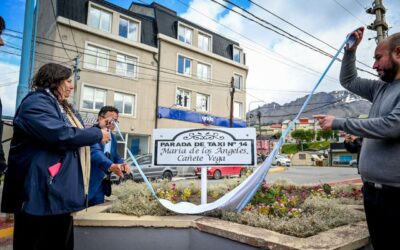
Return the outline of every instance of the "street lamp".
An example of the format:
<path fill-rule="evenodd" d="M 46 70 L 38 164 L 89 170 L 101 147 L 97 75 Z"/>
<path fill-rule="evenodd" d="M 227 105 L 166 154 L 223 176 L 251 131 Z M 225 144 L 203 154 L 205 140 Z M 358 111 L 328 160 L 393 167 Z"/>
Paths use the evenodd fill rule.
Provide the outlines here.
<path fill-rule="evenodd" d="M 251 101 L 250 103 L 249 101 L 248 108 L 249 113 L 251 110 L 250 111 L 251 104 L 256 103 L 261 103 L 259 102 L 266 104 L 268 104 L 264 101 Z M 247 119 L 247 127 L 251 126 L 250 125 L 250 113 L 249 116 Z"/>

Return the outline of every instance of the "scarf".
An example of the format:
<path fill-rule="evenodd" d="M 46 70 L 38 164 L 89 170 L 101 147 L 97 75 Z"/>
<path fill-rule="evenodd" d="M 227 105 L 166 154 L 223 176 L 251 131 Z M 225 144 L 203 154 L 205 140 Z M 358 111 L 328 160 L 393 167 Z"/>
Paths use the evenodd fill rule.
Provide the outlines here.
<path fill-rule="evenodd" d="M 83 176 L 85 195 L 86 193 L 87 196 L 89 187 L 90 169 L 90 161 L 91 163 L 90 154 L 90 148 L 89 146 L 79 147 L 79 151 L 81 166 Z M 81 129 L 85 127 L 82 124 L 78 119 L 73 112 L 68 112 L 67 110 L 66 115 L 67 117 L 73 127 L 76 127 Z"/>
<path fill-rule="evenodd" d="M 90 148 L 89 146 L 79 147 L 79 152 L 81 167 L 83 178 L 84 187 L 85 195 L 88 195 L 89 186 L 90 170 L 91 167 L 90 162 L 91 162 L 90 155 Z M 77 117 L 79 115 L 75 110 L 68 107 L 64 107 L 59 103 L 57 99 L 51 91 L 47 88 L 45 90 L 50 96 L 56 100 L 58 104 L 61 111 L 63 120 L 67 127 L 74 127 L 82 129 L 84 127 L 82 123 Z"/>

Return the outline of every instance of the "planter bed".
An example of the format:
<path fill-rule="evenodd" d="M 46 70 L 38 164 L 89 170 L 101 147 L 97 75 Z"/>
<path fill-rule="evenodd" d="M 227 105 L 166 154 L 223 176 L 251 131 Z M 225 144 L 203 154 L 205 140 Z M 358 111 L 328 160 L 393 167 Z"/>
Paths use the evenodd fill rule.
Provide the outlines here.
<path fill-rule="evenodd" d="M 98 244 L 105 249 L 128 249 L 129 244 L 139 247 L 131 249 L 155 249 L 160 247 L 164 249 L 252 249 L 256 248 L 281 249 L 358 249 L 368 244 L 368 232 L 361 203 L 361 194 L 358 187 L 346 186 L 333 188 L 327 184 L 315 186 L 297 187 L 284 182 L 268 186 L 264 184 L 247 207 L 240 213 L 234 213 L 227 211 L 216 211 L 198 216 L 181 216 L 173 214 L 162 207 L 153 199 L 144 185 L 131 182 L 120 185 L 114 189 L 115 199 L 106 205 L 93 207 L 86 212 L 78 213 L 75 221 L 77 246 L 86 246 L 78 249 L 100 249 L 88 247 Z M 162 182 L 153 184 L 158 196 L 176 202 L 187 200 L 194 203 L 198 203 L 200 198 L 199 187 L 193 183 L 180 186 L 173 183 Z M 240 180 L 232 180 L 225 183 L 210 186 L 208 192 L 209 202 L 218 198 L 239 184 Z M 109 238 L 114 234 L 120 235 L 119 239 Z M 93 242 L 89 245 L 77 243 Z"/>

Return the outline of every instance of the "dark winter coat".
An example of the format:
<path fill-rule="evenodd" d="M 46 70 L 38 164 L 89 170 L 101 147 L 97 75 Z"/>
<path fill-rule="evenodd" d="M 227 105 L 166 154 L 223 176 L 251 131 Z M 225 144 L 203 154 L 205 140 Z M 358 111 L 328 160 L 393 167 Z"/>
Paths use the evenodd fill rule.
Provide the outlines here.
<path fill-rule="evenodd" d="M 28 94 L 24 99 L 17 110 L 14 119 L 14 130 L 10 148 L 7 171 L 5 177 L 2 199 L 2 212 L 13 213 L 21 211 L 33 215 L 52 215 L 69 213 L 83 209 L 85 205 L 86 196 L 84 192 L 83 178 L 80 161 L 79 148 L 97 143 L 102 139 L 102 131 L 98 128 L 87 128 L 83 129 L 71 127 L 67 118 L 63 113 L 55 97 L 45 91 L 41 90 Z M 48 168 L 58 162 L 62 163 L 60 170 L 54 178 L 50 177 Z"/>

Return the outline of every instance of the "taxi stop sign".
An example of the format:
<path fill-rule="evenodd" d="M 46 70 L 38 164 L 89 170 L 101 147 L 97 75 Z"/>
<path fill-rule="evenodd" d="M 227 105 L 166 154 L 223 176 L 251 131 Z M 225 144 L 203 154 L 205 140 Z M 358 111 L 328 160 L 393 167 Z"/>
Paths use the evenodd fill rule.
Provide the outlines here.
<path fill-rule="evenodd" d="M 155 129 L 153 133 L 154 157 L 153 161 L 154 165 L 161 166 L 224 166 L 237 165 L 254 166 L 256 163 L 256 142 L 255 144 L 256 133 L 254 128 L 212 128 L 208 129 Z"/>

